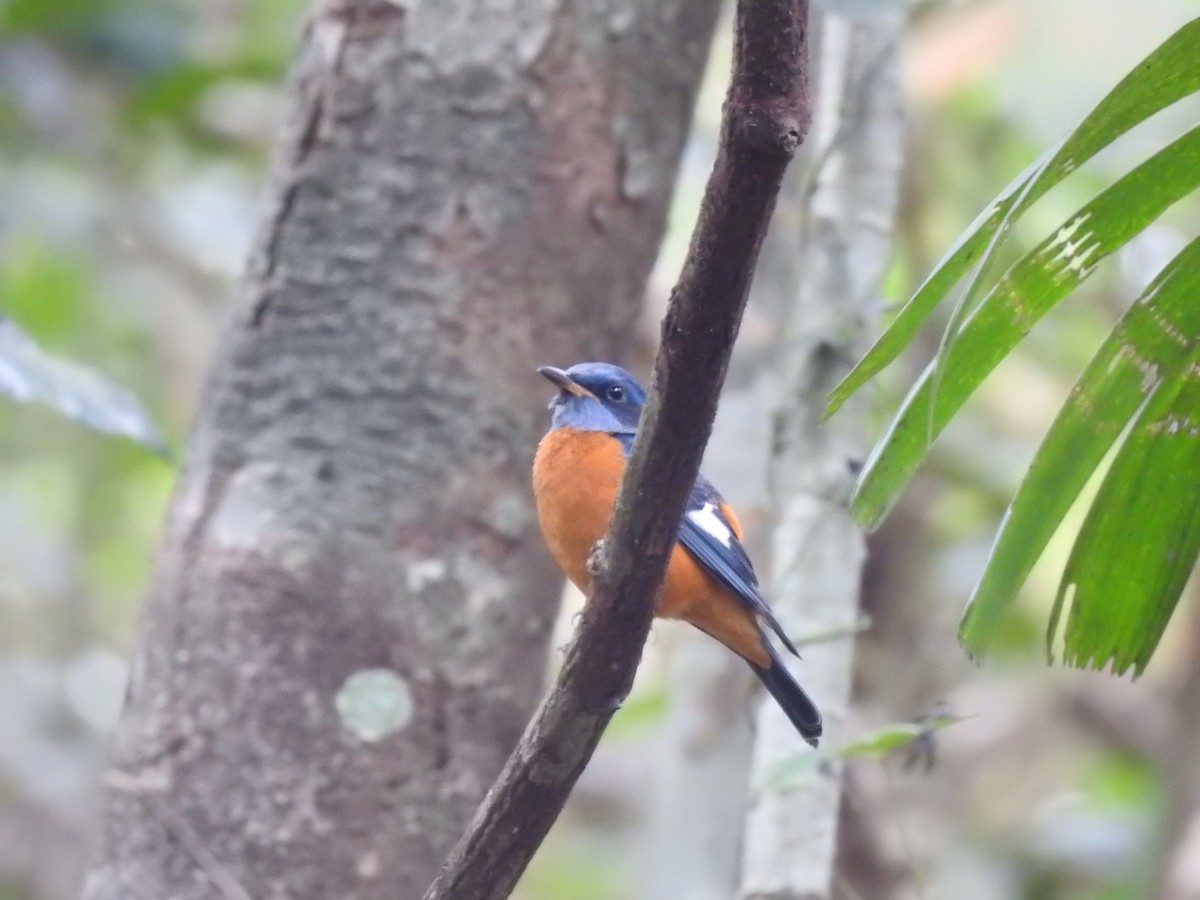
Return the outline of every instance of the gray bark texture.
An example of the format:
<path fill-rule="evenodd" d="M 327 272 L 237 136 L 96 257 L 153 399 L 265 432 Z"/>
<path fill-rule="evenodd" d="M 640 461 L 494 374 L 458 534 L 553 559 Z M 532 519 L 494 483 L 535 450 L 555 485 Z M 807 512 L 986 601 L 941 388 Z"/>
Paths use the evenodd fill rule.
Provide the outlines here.
<path fill-rule="evenodd" d="M 191 437 L 144 616 L 126 706 L 106 776 L 99 850 L 85 900 L 407 898 L 421 895 L 516 743 L 540 693 L 548 632 L 561 585 L 537 534 L 528 485 L 529 462 L 543 421 L 544 389 L 533 365 L 619 357 L 664 225 L 667 202 L 718 5 L 716 0 L 442 0 L 320 0 L 304 36 L 291 87 L 294 102 L 269 186 L 264 222 Z"/>
<path fill-rule="evenodd" d="M 772 538 L 771 602 L 804 654 L 794 671 L 824 711 L 827 747 L 841 743 L 850 699 L 854 632 L 858 616 L 864 538 L 848 514 L 847 503 L 864 450 L 862 404 L 852 404 L 822 426 L 826 396 L 864 350 L 870 324 L 878 313 L 882 279 L 889 259 L 903 148 L 903 122 L 899 76 L 899 45 L 903 18 L 899 3 L 876 2 L 858 18 L 829 11 L 820 14 L 810 174 L 801 189 L 805 210 L 802 238 L 803 271 L 784 333 L 781 360 L 771 377 L 783 390 L 775 421 L 770 472 L 778 519 Z M 741 896 L 745 900 L 820 900 L 831 896 L 841 783 L 837 768 L 817 767 L 805 782 L 784 793 L 761 788 L 779 762 L 799 752 L 793 729 L 769 701 L 759 713 L 752 781 L 756 788 L 747 822 Z M 816 635 L 839 637 L 811 642 Z"/>

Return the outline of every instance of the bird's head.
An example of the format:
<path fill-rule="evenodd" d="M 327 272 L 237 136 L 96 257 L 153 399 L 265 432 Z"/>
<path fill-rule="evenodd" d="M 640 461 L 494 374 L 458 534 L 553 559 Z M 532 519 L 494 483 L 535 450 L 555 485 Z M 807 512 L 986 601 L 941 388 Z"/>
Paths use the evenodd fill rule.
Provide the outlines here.
<path fill-rule="evenodd" d="M 551 403 L 552 426 L 615 433 L 634 434 L 645 397 L 645 391 L 635 377 L 620 367 L 608 363 L 587 362 L 577 364 L 565 370 L 547 366 L 542 367 L 537 370 L 559 389 Z"/>

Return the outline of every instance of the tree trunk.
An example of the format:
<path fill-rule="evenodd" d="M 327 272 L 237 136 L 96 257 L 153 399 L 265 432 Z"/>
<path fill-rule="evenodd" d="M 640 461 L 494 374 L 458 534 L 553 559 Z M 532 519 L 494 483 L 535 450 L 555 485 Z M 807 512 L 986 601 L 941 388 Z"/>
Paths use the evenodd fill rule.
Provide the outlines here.
<path fill-rule="evenodd" d="M 306 33 L 292 84 L 294 106 L 273 175 L 265 221 L 192 436 L 151 591 L 106 786 L 102 848 L 84 895 L 90 900 L 189 898 L 403 898 L 420 896 L 516 742 L 540 692 L 547 634 L 560 586 L 537 535 L 526 481 L 545 398 L 533 365 L 620 356 L 664 223 L 670 188 L 712 28 L 717 0 L 612 0 L 608 3 L 322 0 Z"/>
<path fill-rule="evenodd" d="M 691 629 L 670 636 L 667 709 L 659 751 L 651 848 L 640 884 L 639 900 L 727 900 L 736 894 L 740 874 L 754 735 L 754 697 L 760 686 L 745 662 L 705 635 Z M 779 324 L 794 299 L 803 263 L 796 249 L 802 203 L 799 174 L 812 156 L 807 142 L 789 171 L 775 209 L 756 273 L 744 322 L 721 397 L 721 405 L 705 457 L 704 473 L 717 485 L 741 519 L 750 556 L 761 573 L 767 573 L 770 508 L 767 475 L 771 436 L 768 419 L 779 395 L 773 383 L 780 361 Z"/>
<path fill-rule="evenodd" d="M 847 513 L 847 501 L 863 451 L 861 404 L 851 405 L 822 428 L 825 398 L 865 348 L 866 326 L 878 310 L 882 279 L 889 257 L 903 141 L 898 62 L 902 17 L 898 4 L 883 2 L 859 19 L 832 12 L 821 13 L 810 179 L 801 192 L 807 203 L 803 237 L 804 270 L 783 337 L 783 359 L 773 375 L 785 391 L 776 417 L 771 472 L 779 519 L 774 534 L 770 598 L 798 644 L 810 635 L 841 635 L 803 647 L 794 671 L 822 708 L 826 722 L 826 746 L 842 741 L 848 704 L 864 540 Z M 841 786 L 837 773 L 817 769 L 796 789 L 783 794 L 761 788 L 779 762 L 804 751 L 790 725 L 770 702 L 760 712 L 752 783 L 759 788 L 747 824 L 742 898 L 829 898 Z"/>

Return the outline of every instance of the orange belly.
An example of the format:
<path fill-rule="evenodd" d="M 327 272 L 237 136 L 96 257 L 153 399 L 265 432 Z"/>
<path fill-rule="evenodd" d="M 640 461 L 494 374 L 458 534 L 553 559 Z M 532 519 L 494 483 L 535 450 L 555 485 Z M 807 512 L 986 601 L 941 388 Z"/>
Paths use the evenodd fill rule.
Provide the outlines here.
<path fill-rule="evenodd" d="M 605 534 L 626 463 L 621 442 L 607 433 L 558 428 L 551 430 L 539 444 L 533 470 L 533 485 L 540 526 L 551 554 L 567 577 L 585 593 L 589 588 L 587 562 L 593 547 Z M 712 635 L 731 649 L 762 667 L 770 663 L 753 613 L 730 591 L 706 572 L 684 548 L 677 544 L 672 552 L 656 612 L 659 616 L 684 620 Z"/>

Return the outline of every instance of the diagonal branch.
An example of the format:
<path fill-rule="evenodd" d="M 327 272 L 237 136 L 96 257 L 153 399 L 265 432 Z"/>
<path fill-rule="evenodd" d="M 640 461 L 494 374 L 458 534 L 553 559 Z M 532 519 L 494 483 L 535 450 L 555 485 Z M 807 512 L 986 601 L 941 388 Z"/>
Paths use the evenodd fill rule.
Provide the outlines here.
<path fill-rule="evenodd" d="M 556 682 L 436 880 L 424 900 L 507 898 L 553 823 L 612 715 L 629 691 L 653 614 L 653 605 L 714 418 L 719 391 L 746 300 L 754 267 L 784 171 L 808 127 L 807 56 L 807 0 L 738 0 L 732 80 L 725 104 L 719 147 L 686 260 L 663 325 L 662 343 L 638 434 L 603 547 L 594 559 L 592 589 L 579 629 Z"/>

